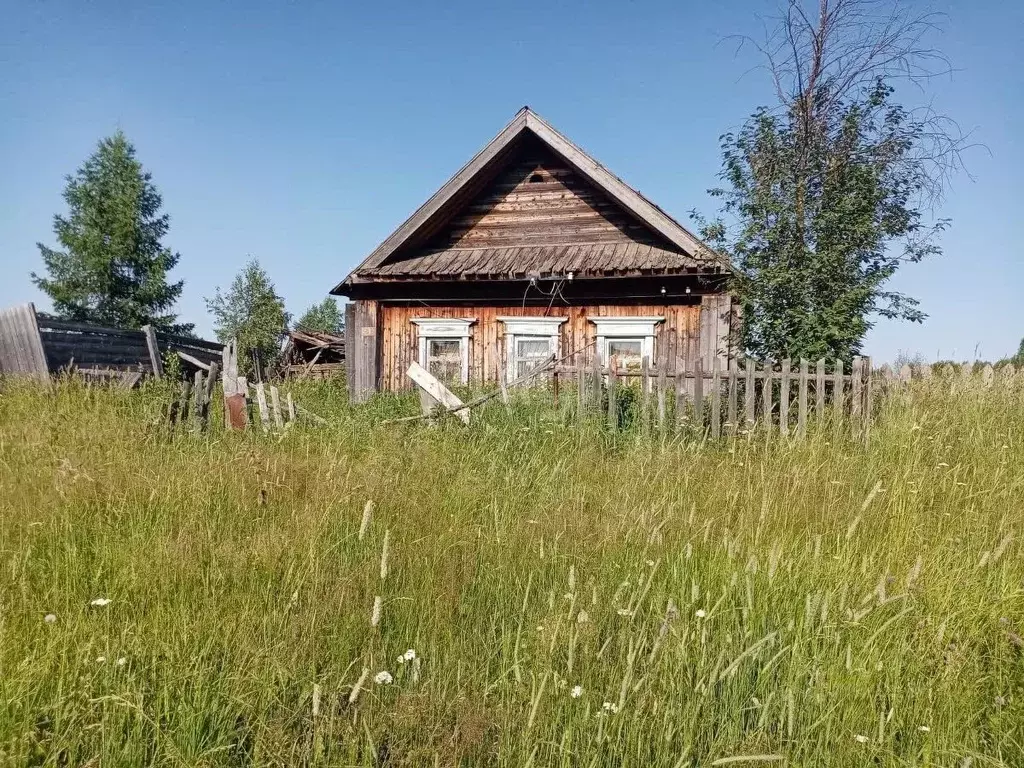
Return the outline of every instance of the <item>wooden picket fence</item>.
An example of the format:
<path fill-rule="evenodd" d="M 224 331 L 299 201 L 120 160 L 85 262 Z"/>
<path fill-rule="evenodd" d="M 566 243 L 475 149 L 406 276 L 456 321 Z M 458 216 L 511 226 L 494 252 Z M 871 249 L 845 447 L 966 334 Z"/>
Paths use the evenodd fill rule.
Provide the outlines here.
<path fill-rule="evenodd" d="M 848 363 L 838 360 L 757 362 L 751 359 L 725 363 L 716 359 L 708 371 L 698 362 L 689 368 L 680 360 L 674 368 L 653 368 L 645 358 L 640 366 L 626 367 L 613 359 L 610 366 L 593 359 L 590 366 L 551 365 L 547 373 L 557 402 L 568 386 L 575 385 L 576 413 L 582 418 L 592 418 L 600 410 L 610 429 L 622 428 L 627 422 L 661 430 L 695 430 L 713 438 L 754 432 L 802 437 L 813 420 L 847 424 L 855 437 L 868 439 L 873 407 L 874 389 L 870 357 L 856 357 Z"/>

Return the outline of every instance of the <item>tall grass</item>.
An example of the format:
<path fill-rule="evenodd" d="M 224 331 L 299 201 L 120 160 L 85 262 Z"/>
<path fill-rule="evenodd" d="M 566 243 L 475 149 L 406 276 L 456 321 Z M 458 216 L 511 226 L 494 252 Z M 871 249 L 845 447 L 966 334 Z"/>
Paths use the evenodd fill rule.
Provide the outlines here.
<path fill-rule="evenodd" d="M 822 428 L 799 443 L 745 439 L 714 445 L 564 426 L 554 411 L 493 405 L 471 426 L 378 425 L 380 414 L 402 410 L 397 401 L 353 411 L 334 393 L 304 392 L 301 402 L 331 418 L 331 428 L 296 427 L 282 436 L 222 433 L 168 436 L 158 417 L 166 391 L 89 391 L 71 381 L 50 392 L 7 384 L 0 397 L 0 763 L 12 765 L 371 765 L 694 766 L 783 762 L 792 765 L 1021 765 L 1024 761 L 1024 521 L 1024 387 L 921 384 L 884 406 L 867 449 Z"/>

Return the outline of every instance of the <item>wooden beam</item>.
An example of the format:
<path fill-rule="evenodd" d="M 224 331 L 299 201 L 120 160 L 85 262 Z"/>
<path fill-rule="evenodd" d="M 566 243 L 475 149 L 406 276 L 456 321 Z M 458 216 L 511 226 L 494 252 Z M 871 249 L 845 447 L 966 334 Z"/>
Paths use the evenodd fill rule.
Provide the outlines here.
<path fill-rule="evenodd" d="M 410 378 L 423 390 L 448 410 L 454 413 L 466 424 L 470 424 L 470 412 L 463 402 L 437 379 L 418 363 L 413 361 L 407 372 Z"/>
<path fill-rule="evenodd" d="M 162 360 L 160 354 L 159 346 L 156 335 L 156 332 L 152 325 L 147 324 L 142 327 L 142 331 L 144 332 L 152 370 L 154 377 L 158 379 L 162 378 L 163 374 Z"/>

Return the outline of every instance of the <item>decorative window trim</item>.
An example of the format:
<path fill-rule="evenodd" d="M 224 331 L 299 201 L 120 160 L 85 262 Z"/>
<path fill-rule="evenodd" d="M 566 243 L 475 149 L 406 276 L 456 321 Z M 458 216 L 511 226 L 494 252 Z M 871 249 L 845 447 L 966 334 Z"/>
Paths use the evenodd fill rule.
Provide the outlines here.
<path fill-rule="evenodd" d="M 664 321 L 664 316 L 590 316 L 586 319 L 596 326 L 596 337 L 597 352 L 602 363 L 608 363 L 608 339 L 640 339 L 642 348 L 641 357 L 647 357 L 650 361 L 654 360 L 655 347 L 656 325 Z"/>
<path fill-rule="evenodd" d="M 462 384 L 467 384 L 469 377 L 469 354 L 470 324 L 477 322 L 475 318 L 460 319 L 444 318 L 412 318 L 411 322 L 418 327 L 418 360 L 420 365 L 428 369 L 427 351 L 429 339 L 456 339 L 460 341 L 461 361 L 461 370 L 460 379 Z"/>
<path fill-rule="evenodd" d="M 511 381 L 518 378 L 517 372 L 518 368 L 517 341 L 525 337 L 543 337 L 548 339 L 549 345 L 549 353 L 558 356 L 560 352 L 560 325 L 568 320 L 568 317 L 558 317 L 498 316 L 496 319 L 505 325 L 505 340 L 506 380 Z"/>

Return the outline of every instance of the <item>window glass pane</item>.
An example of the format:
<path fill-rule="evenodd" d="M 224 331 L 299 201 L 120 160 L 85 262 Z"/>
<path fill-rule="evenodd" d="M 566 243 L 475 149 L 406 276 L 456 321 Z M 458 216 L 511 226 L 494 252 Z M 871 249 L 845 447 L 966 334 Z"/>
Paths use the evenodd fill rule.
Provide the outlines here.
<path fill-rule="evenodd" d="M 462 354 L 461 349 L 462 339 L 427 339 L 427 370 L 438 379 L 446 383 L 457 383 L 462 381 Z"/>
<path fill-rule="evenodd" d="M 517 356 L 520 358 L 526 358 L 545 357 L 550 354 L 551 343 L 549 337 L 519 337 L 517 340 Z"/>
<path fill-rule="evenodd" d="M 616 356 L 621 359 L 630 358 L 640 359 L 642 352 L 642 340 L 638 339 L 608 339 L 608 353 L 609 357 Z"/>

